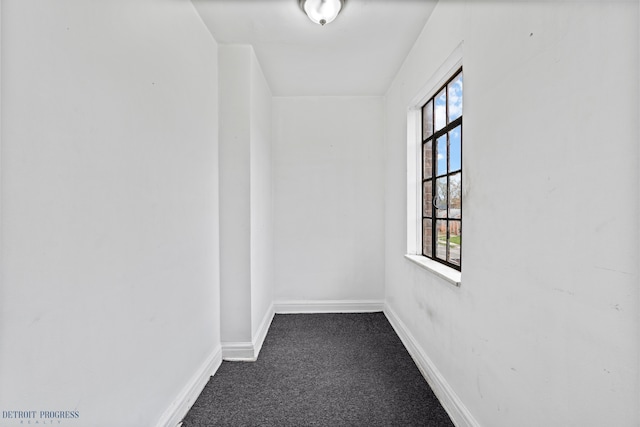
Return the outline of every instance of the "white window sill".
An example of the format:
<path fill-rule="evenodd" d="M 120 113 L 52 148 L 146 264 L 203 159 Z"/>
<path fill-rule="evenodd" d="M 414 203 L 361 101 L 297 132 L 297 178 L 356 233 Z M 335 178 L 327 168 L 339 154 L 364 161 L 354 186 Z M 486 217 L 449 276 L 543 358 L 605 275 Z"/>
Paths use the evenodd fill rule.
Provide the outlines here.
<path fill-rule="evenodd" d="M 423 256 L 419 255 L 405 254 L 405 258 L 406 258 L 414 263 L 456 286 L 460 288 L 461 282 L 461 272 Z"/>

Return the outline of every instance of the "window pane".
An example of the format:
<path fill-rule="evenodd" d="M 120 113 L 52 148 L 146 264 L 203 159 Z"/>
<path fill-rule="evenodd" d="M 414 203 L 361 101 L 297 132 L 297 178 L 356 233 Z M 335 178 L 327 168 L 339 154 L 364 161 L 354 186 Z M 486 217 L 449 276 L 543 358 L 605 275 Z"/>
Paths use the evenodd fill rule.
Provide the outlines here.
<path fill-rule="evenodd" d="M 423 108 L 423 140 L 427 138 L 433 134 L 433 101 L 429 101 Z"/>
<path fill-rule="evenodd" d="M 449 122 L 453 121 L 462 115 L 462 103 L 463 83 L 462 72 L 448 85 L 448 98 L 449 118 Z"/>
<path fill-rule="evenodd" d="M 436 169 L 436 176 L 442 175 L 447 173 L 447 136 L 446 134 L 438 138 L 436 144 L 436 154 L 437 158 Z"/>
<path fill-rule="evenodd" d="M 442 129 L 446 124 L 446 90 L 444 89 L 435 97 L 435 131 Z"/>
<path fill-rule="evenodd" d="M 436 180 L 436 190 L 435 205 L 437 208 L 436 216 L 439 218 L 446 218 L 447 214 L 447 178 L 446 176 Z"/>
<path fill-rule="evenodd" d="M 436 223 L 436 257 L 443 260 L 447 260 L 446 252 L 447 250 L 447 221 L 443 220 L 437 220 Z"/>
<path fill-rule="evenodd" d="M 449 162 L 450 172 L 454 172 L 461 169 L 461 126 L 458 126 L 449 132 Z"/>
<path fill-rule="evenodd" d="M 455 265 L 460 266 L 461 254 L 461 221 L 449 221 L 449 242 L 448 261 Z"/>
<path fill-rule="evenodd" d="M 425 256 L 432 257 L 432 220 L 423 220 L 423 253 Z"/>
<path fill-rule="evenodd" d="M 449 218 L 453 218 L 460 219 L 461 217 L 461 173 L 457 173 L 449 176 Z"/>
<path fill-rule="evenodd" d="M 423 183 L 423 216 L 428 217 L 432 217 L 432 203 L 433 199 L 432 188 L 432 181 L 430 180 Z"/>
<path fill-rule="evenodd" d="M 423 179 L 427 179 L 432 177 L 432 159 L 433 161 L 432 149 L 433 141 L 431 140 L 423 144 Z"/>

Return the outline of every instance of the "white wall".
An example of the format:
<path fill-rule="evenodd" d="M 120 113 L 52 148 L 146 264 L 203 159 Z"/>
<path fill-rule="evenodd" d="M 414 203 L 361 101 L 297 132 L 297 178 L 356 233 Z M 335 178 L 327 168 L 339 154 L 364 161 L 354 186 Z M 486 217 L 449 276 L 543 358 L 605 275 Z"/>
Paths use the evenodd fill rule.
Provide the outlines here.
<path fill-rule="evenodd" d="M 482 426 L 638 426 L 638 359 L 639 347 L 638 237 L 638 2 L 483 2 L 440 2 L 386 96 L 386 269 L 387 301 L 466 407 Z M 406 107 L 459 43 L 463 41 L 463 61 L 465 77 L 463 257 L 462 285 L 458 289 L 403 258 L 406 245 Z"/>
<path fill-rule="evenodd" d="M 273 157 L 274 169 L 275 253 L 275 301 L 381 300 L 384 295 L 383 142 L 383 99 L 379 97 L 274 97 L 274 140 Z"/>
<path fill-rule="evenodd" d="M 220 131 L 221 233 L 221 287 L 222 343 L 253 343 L 257 336 L 259 327 L 270 312 L 273 293 L 273 253 L 271 167 L 271 93 L 251 46 L 245 45 L 221 45 L 219 49 L 220 67 Z"/>
<path fill-rule="evenodd" d="M 252 337 L 256 337 L 266 316 L 270 315 L 273 300 L 274 284 L 274 276 L 273 207 L 272 172 L 272 94 L 256 57 L 252 50 L 251 59 L 251 120 L 250 167 L 251 239 L 251 325 Z"/>
<path fill-rule="evenodd" d="M 221 333 L 223 342 L 244 342 L 251 341 L 251 261 L 250 238 L 251 234 L 250 213 L 250 137 L 251 107 L 250 102 L 251 46 L 219 45 L 220 127 L 220 212 L 221 316 Z"/>
<path fill-rule="evenodd" d="M 217 46 L 189 2 L 148 0 L 96 2 L 73 0 L 8 0 L 2 2 L 2 281 L 0 300 L 0 409 L 5 410 L 79 410 L 80 419 L 64 425 L 91 426 L 152 426 L 219 346 L 217 138 Z"/>

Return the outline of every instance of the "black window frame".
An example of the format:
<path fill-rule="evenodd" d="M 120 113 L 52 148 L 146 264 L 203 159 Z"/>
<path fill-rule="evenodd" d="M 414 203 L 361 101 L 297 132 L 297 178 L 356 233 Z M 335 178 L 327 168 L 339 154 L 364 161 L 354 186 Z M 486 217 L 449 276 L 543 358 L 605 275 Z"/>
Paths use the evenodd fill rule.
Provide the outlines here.
<path fill-rule="evenodd" d="M 463 110 L 461 116 L 449 122 L 449 84 L 455 81 L 460 76 L 464 82 L 463 68 L 459 67 L 444 84 L 435 91 L 433 96 L 428 99 L 420 109 L 421 137 L 420 151 L 421 163 L 421 222 L 420 226 L 421 246 L 420 251 L 423 256 L 459 271 L 462 269 L 462 192 L 463 172 L 462 168 L 463 146 Z M 460 169 L 450 171 L 450 132 L 454 130 L 460 126 Z M 459 217 L 451 217 L 450 190 L 450 176 L 460 174 Z M 460 250 L 459 265 L 449 261 L 451 244 L 450 223 L 458 222 L 460 241 Z M 437 140 L 446 135 L 447 147 L 447 167 L 445 173 L 438 174 L 437 167 Z M 439 217 L 437 212 L 444 209 L 437 209 L 435 202 L 437 187 L 436 180 L 446 178 L 446 215 Z M 445 126 L 436 131 L 435 114 L 436 100 L 443 91 L 446 95 L 445 102 Z M 445 221 L 446 227 L 445 260 L 437 256 L 438 234 L 437 225 L 439 221 Z M 431 110 L 431 134 L 425 137 L 425 110 L 430 104 Z M 425 144 L 431 143 L 430 155 L 431 155 L 430 176 L 425 177 L 425 169 L 429 169 L 425 163 Z M 431 235 L 430 255 L 425 242 L 426 235 L 425 231 L 430 223 Z M 427 186 L 430 180 L 430 187 L 429 197 L 426 197 Z M 431 212 L 431 216 L 426 215 L 427 210 Z M 461 97 L 464 99 L 464 89 Z"/>

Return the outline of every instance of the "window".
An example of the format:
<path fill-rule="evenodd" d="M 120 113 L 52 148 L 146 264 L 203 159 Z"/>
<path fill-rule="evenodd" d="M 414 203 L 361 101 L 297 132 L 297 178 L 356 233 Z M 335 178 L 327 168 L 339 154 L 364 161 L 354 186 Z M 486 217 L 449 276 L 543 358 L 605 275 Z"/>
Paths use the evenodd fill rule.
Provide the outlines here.
<path fill-rule="evenodd" d="M 424 105 L 421 112 L 422 124 L 422 151 L 422 255 L 444 264 L 457 270 L 461 270 L 462 224 L 462 141 L 463 137 L 462 122 L 463 72 L 459 68 L 454 74 Z"/>

